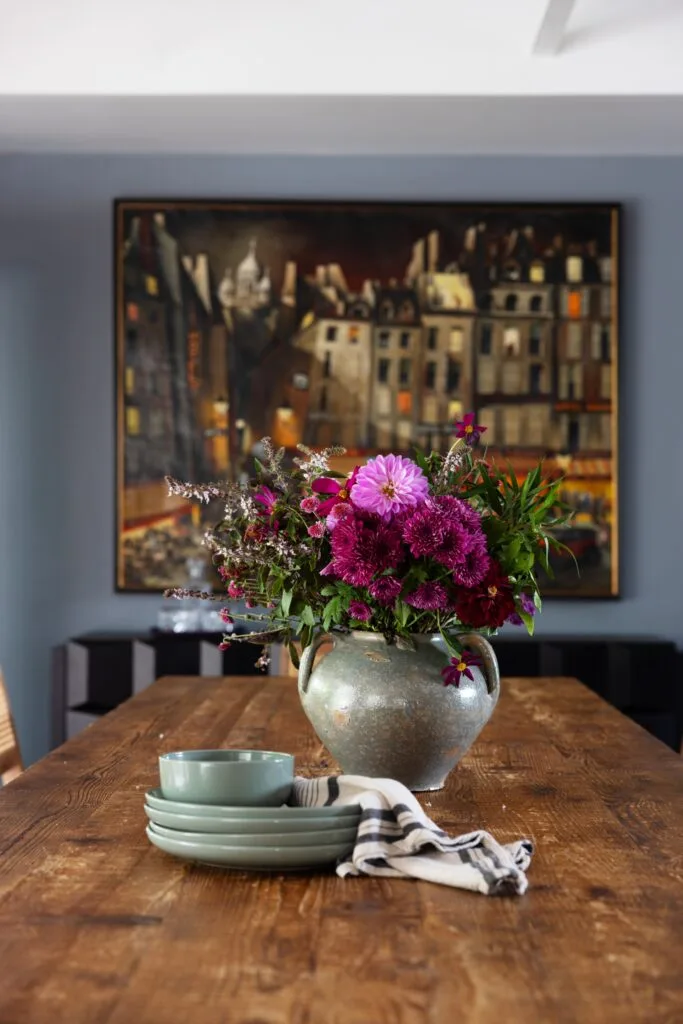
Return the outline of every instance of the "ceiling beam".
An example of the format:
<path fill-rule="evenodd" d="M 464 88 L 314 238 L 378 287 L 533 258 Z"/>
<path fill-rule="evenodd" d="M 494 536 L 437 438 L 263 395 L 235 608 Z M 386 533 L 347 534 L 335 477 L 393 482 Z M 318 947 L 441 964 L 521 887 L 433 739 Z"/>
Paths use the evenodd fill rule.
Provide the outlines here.
<path fill-rule="evenodd" d="M 550 56 L 556 55 L 561 49 L 565 34 L 566 27 L 575 4 L 575 0 L 548 0 L 547 7 L 533 46 L 533 55 Z"/>

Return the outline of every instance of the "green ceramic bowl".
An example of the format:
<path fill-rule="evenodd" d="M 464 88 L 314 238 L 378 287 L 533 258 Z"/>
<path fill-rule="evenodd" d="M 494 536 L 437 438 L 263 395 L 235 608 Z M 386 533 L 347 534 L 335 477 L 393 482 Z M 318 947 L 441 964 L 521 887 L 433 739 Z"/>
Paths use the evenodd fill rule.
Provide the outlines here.
<path fill-rule="evenodd" d="M 292 790 L 294 775 L 294 757 L 286 752 L 239 750 L 204 750 L 182 751 L 165 754 L 158 759 L 162 794 L 167 799 L 206 805 L 228 804 L 234 807 L 278 806 L 287 800 Z"/>
<path fill-rule="evenodd" d="M 354 842 L 325 844 L 318 846 L 262 847 L 208 846 L 200 843 L 171 839 L 154 832 L 148 825 L 146 833 L 151 843 L 168 854 L 205 865 L 246 870 L 301 870 L 331 865 L 350 853 Z"/>
<path fill-rule="evenodd" d="M 179 831 L 152 823 L 148 827 L 153 833 L 172 840 L 192 842 L 204 846 L 228 846 L 244 848 L 263 848 L 329 845 L 335 843 L 354 844 L 357 830 L 355 826 L 328 831 L 311 831 L 300 833 L 288 833 L 225 835 Z"/>
<path fill-rule="evenodd" d="M 146 792 L 145 797 L 146 804 L 153 808 L 175 814 L 188 814 L 231 819 L 236 818 L 247 818 L 267 821 L 271 821 L 274 817 L 310 819 L 325 819 L 358 816 L 361 810 L 359 805 L 319 807 L 293 807 L 283 805 L 276 807 L 253 807 L 208 805 L 199 803 L 183 802 L 168 799 L 163 796 L 161 789 L 157 788 Z"/>
<path fill-rule="evenodd" d="M 283 815 L 279 809 L 273 811 L 274 816 L 269 818 L 221 817 L 197 814 L 193 815 L 177 814 L 152 807 L 146 804 L 144 809 L 147 816 L 154 824 L 181 831 L 192 833 L 212 833 L 226 836 L 230 835 L 287 833 L 291 834 L 314 831 L 328 831 L 357 827 L 360 821 L 360 812 L 352 815 L 320 817 L 303 817 L 293 814 Z"/>

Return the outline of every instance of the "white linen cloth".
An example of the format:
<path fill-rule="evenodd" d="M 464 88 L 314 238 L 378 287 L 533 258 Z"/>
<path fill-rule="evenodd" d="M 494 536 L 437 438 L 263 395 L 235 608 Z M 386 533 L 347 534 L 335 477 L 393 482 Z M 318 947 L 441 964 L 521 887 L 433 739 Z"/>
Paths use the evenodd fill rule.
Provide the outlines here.
<path fill-rule="evenodd" d="M 301 806 L 360 805 L 362 812 L 354 848 L 350 856 L 336 867 L 338 876 L 362 875 L 415 878 L 492 895 L 522 895 L 527 889 L 526 871 L 533 855 L 533 843 L 526 838 L 502 846 L 486 831 L 476 831 L 453 838 L 437 827 L 407 788 L 395 780 L 347 775 L 295 779 L 292 803 Z"/>

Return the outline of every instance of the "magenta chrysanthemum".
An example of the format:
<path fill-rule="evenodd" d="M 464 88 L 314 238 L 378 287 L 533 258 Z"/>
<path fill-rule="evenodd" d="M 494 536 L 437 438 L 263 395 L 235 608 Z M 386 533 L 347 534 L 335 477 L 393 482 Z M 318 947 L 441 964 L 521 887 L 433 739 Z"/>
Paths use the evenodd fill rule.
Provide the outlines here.
<path fill-rule="evenodd" d="M 457 522 L 452 522 L 445 531 L 438 549 L 434 551 L 433 557 L 441 564 L 453 570 L 462 565 L 465 561 L 468 553 L 473 545 L 473 535 Z"/>
<path fill-rule="evenodd" d="M 324 522 L 318 521 L 309 526 L 307 530 L 308 535 L 314 538 L 318 538 L 322 537 L 325 533 L 326 527 Z"/>
<path fill-rule="evenodd" d="M 453 569 L 453 581 L 464 587 L 469 588 L 477 586 L 484 578 L 490 566 L 490 557 L 488 553 L 484 535 L 482 534 L 471 536 L 469 548 L 466 553 L 463 561 Z"/>
<path fill-rule="evenodd" d="M 372 616 L 372 610 L 366 603 L 355 600 L 350 602 L 349 607 L 349 615 L 351 619 L 362 622 L 366 622 L 370 620 Z"/>
<path fill-rule="evenodd" d="M 386 456 L 379 455 L 371 459 L 359 470 L 351 496 L 352 503 L 358 508 L 375 513 L 387 519 L 403 509 L 417 505 L 427 497 L 429 490 L 428 481 L 421 469 L 411 459 L 391 454 Z"/>
<path fill-rule="evenodd" d="M 375 575 L 400 564 L 405 554 L 400 530 L 391 524 L 384 523 L 376 517 L 356 513 L 351 516 L 347 515 L 339 520 L 331 535 L 332 563 L 326 567 L 325 574 L 335 576 L 354 586 L 367 587 Z"/>
<path fill-rule="evenodd" d="M 428 499 L 409 515 L 403 525 L 403 538 L 410 548 L 411 554 L 416 557 L 432 555 L 439 547 L 443 540 L 444 532 L 444 517 L 433 499 Z"/>
<path fill-rule="evenodd" d="M 418 586 L 415 591 L 409 594 L 404 598 L 405 603 L 422 610 L 445 610 L 448 606 L 448 595 L 445 587 L 440 583 L 433 581 L 426 581 Z"/>
<path fill-rule="evenodd" d="M 369 586 L 369 591 L 372 597 L 379 603 L 385 606 L 392 605 L 400 593 L 402 585 L 400 581 L 396 577 L 386 576 L 381 576 Z"/>

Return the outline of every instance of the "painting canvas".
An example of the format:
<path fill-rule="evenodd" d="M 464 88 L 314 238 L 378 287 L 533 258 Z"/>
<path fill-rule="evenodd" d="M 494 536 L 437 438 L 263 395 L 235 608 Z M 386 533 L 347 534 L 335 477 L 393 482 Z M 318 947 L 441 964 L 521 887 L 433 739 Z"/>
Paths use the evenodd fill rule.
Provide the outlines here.
<path fill-rule="evenodd" d="M 154 591 L 185 582 L 185 561 L 198 550 L 204 525 L 215 522 L 218 510 L 167 497 L 166 474 L 197 482 L 245 478 L 266 434 L 294 457 L 297 444 L 346 446 L 339 470 L 372 453 L 450 447 L 454 421 L 470 410 L 485 427 L 489 457 L 508 459 L 513 471 L 522 475 L 542 457 L 548 477 L 564 476 L 563 495 L 576 514 L 560 537 L 568 550 L 554 558 L 555 577 L 545 589 L 561 596 L 602 597 L 618 595 L 617 402 L 619 211 L 616 205 L 415 203 L 277 203 L 122 200 L 115 204 L 117 402 L 117 586 L 123 590 Z"/>

